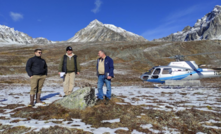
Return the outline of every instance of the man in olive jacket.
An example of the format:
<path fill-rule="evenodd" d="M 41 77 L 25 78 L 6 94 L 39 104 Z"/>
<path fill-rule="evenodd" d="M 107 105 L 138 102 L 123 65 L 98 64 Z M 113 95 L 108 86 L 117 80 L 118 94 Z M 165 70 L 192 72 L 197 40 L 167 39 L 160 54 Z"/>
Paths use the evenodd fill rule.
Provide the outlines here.
<path fill-rule="evenodd" d="M 58 70 L 59 74 L 62 72 L 65 72 L 65 74 L 63 82 L 64 91 L 65 95 L 64 97 L 72 93 L 74 87 L 75 75 L 76 74 L 80 75 L 79 71 L 80 73 L 80 65 L 76 54 L 75 56 L 72 50 L 72 47 L 68 46 L 66 49 L 66 54 L 61 58 Z"/>
<path fill-rule="evenodd" d="M 42 50 L 40 49 L 35 49 L 35 56 L 31 58 L 27 61 L 26 67 L 26 71 L 28 74 L 31 80 L 31 85 L 30 98 L 30 102 L 29 106 L 34 106 L 34 99 L 36 93 L 36 103 L 45 103 L 40 100 L 41 92 L 45 79 L 47 75 L 47 65 L 45 60 L 41 58 L 42 52 Z"/>

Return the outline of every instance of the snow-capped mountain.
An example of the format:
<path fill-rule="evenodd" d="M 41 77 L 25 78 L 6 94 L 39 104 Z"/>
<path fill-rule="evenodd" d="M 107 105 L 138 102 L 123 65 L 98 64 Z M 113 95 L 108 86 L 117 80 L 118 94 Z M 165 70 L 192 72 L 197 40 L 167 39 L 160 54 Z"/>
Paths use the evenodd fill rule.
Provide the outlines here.
<path fill-rule="evenodd" d="M 37 37 L 39 38 L 33 38 L 33 42 L 36 44 L 48 44 L 53 43 L 53 42 L 47 39 L 42 37 Z"/>
<path fill-rule="evenodd" d="M 221 6 L 217 5 L 216 5 L 212 11 L 200 19 L 199 18 L 193 27 L 188 26 L 186 27 L 181 31 L 159 39 L 155 39 L 154 41 L 183 41 L 200 40 L 204 40 L 204 39 L 208 40 L 217 39 L 221 39 Z"/>
<path fill-rule="evenodd" d="M 4 25 L 0 25 L 0 45 L 1 43 L 6 44 L 4 43 L 11 44 L 33 44 L 31 43 L 38 44 L 48 44 L 52 42 L 50 41 L 45 38 L 39 37 L 41 38 L 33 38 L 26 34 L 22 32 L 20 32 L 16 30 L 13 29 L 15 28 L 11 28 L 9 27 Z"/>
<path fill-rule="evenodd" d="M 94 21 L 90 22 L 90 24 L 85 28 L 79 31 L 75 34 L 76 35 L 67 41 L 70 42 L 87 42 L 104 41 L 141 41 L 141 42 L 146 41 L 148 41 L 141 36 L 140 36 L 131 32 L 129 32 L 119 27 L 117 27 L 111 24 L 104 24 L 101 22 L 95 19 Z"/>

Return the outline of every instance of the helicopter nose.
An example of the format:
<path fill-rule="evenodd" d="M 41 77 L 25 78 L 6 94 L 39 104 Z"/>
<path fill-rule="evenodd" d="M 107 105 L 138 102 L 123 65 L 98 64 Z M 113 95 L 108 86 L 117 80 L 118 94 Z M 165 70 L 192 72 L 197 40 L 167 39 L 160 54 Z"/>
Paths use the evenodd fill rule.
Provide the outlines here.
<path fill-rule="evenodd" d="M 143 75 L 142 76 L 141 74 L 140 79 L 143 80 Z"/>
<path fill-rule="evenodd" d="M 146 74 L 142 74 L 144 75 L 141 75 L 140 79 L 144 81 L 147 81 L 149 77 L 150 76 Z"/>

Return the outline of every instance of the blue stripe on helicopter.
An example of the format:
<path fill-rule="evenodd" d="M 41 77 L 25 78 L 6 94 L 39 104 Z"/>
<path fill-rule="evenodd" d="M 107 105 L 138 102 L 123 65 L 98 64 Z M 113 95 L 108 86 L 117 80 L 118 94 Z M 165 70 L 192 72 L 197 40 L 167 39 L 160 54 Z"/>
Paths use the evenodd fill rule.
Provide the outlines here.
<path fill-rule="evenodd" d="M 167 77 L 155 79 L 146 80 L 149 82 L 162 83 L 162 84 L 165 83 L 165 80 L 181 80 L 185 78 L 191 74 L 195 74 L 198 72 L 194 71 L 193 72 L 189 74 L 190 73 L 187 74 L 175 76 L 169 77 Z"/>

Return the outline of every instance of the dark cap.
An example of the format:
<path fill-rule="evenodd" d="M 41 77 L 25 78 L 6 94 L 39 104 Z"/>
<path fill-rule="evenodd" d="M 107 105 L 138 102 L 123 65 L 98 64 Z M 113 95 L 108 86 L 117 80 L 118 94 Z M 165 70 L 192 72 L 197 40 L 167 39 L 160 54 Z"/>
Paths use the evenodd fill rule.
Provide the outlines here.
<path fill-rule="evenodd" d="M 69 45 L 66 49 L 66 51 L 71 50 L 72 52 L 72 47 L 70 46 Z"/>

